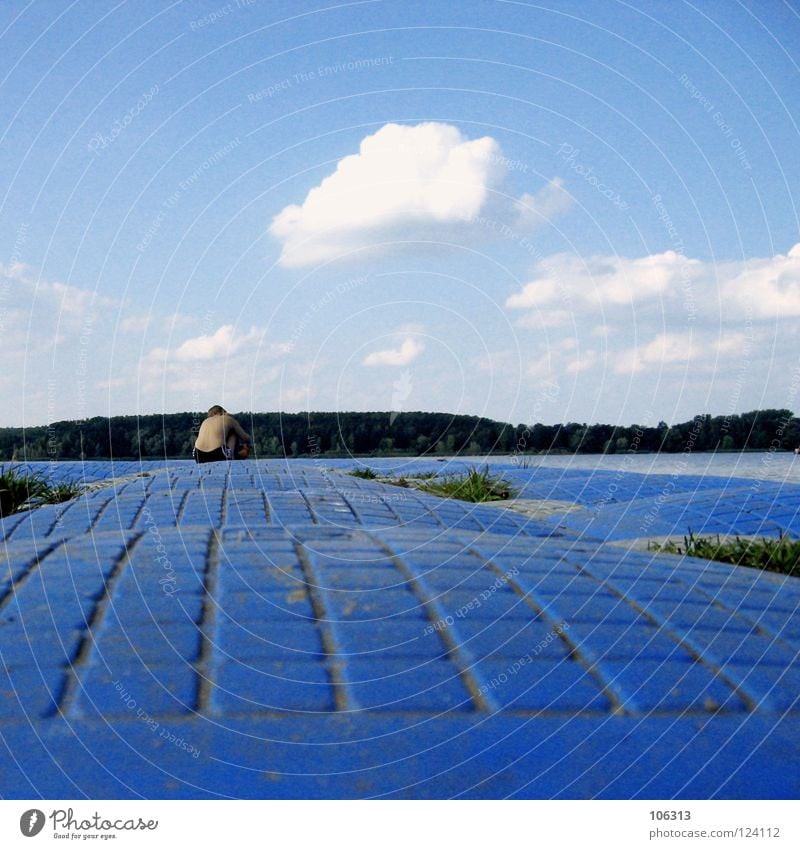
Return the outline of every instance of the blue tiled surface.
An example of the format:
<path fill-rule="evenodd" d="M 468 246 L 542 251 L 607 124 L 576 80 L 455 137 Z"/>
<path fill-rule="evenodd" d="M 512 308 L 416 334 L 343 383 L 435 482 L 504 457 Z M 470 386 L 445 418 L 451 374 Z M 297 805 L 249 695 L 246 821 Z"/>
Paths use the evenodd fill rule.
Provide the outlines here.
<path fill-rule="evenodd" d="M 462 504 L 330 471 L 317 462 L 250 462 L 230 464 L 64 464 L 60 476 L 104 483 L 74 501 L 0 522 L 0 795 L 7 797 L 276 797 L 795 798 L 798 794 L 800 580 L 697 560 L 633 551 L 604 542 L 634 532 L 658 504 L 645 536 L 702 514 L 707 527 L 796 529 L 796 488 L 763 482 L 570 472 L 513 470 L 526 497 L 571 501 L 582 509 L 542 521 L 496 507 Z"/>
<path fill-rule="evenodd" d="M 517 490 L 520 498 L 555 500 L 578 506 L 579 510 L 554 516 L 550 521 L 558 527 L 605 540 L 677 535 L 679 539 L 690 530 L 697 534 L 732 534 L 774 536 L 784 533 L 800 538 L 800 484 L 775 481 L 690 474 L 644 474 L 626 468 L 624 455 L 619 470 L 587 470 L 536 465 L 524 470 L 510 460 L 488 463 L 491 470 L 507 479 Z M 481 462 L 456 459 L 441 461 L 433 459 L 377 459 L 358 462 L 351 460 L 329 461 L 342 470 L 367 465 L 382 473 L 400 475 L 435 473 L 441 476 L 460 473 Z"/>

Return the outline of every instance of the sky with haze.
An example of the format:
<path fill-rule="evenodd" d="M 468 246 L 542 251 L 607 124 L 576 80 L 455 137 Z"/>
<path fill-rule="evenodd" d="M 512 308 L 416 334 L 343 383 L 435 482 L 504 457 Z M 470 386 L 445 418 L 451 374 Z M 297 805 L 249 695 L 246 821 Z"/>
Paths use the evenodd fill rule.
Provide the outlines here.
<path fill-rule="evenodd" d="M 0 426 L 29 426 L 93 416 L 197 411 L 218 403 L 233 411 L 379 410 L 463 413 L 518 423 L 577 421 L 651 425 L 774 406 L 800 411 L 800 128 L 800 4 L 781 0 L 620 0 L 525 2 L 514 0 L 365 0 L 348 3 L 253 0 L 166 2 L 6 0 L 0 5 L 0 328 L 2 351 Z"/>

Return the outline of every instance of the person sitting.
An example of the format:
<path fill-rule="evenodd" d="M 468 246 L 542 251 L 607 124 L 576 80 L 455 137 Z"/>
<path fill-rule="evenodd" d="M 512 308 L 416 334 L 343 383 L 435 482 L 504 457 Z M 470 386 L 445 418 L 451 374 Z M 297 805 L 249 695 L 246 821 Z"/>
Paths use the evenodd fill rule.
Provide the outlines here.
<path fill-rule="evenodd" d="M 251 439 L 235 418 L 219 405 L 214 405 L 209 409 L 207 418 L 201 423 L 194 447 L 194 456 L 197 463 L 202 463 L 235 459 L 237 441 L 249 446 Z"/>

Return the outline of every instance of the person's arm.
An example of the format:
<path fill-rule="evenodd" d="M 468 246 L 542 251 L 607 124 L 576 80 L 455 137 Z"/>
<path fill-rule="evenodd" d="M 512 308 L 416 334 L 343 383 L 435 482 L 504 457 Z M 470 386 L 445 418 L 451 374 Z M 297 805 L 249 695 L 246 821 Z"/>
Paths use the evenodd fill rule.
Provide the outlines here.
<path fill-rule="evenodd" d="M 252 442 L 251 438 L 247 432 L 243 429 L 236 419 L 232 416 L 228 415 L 228 419 L 230 420 L 231 427 L 235 432 L 241 441 L 248 443 Z"/>

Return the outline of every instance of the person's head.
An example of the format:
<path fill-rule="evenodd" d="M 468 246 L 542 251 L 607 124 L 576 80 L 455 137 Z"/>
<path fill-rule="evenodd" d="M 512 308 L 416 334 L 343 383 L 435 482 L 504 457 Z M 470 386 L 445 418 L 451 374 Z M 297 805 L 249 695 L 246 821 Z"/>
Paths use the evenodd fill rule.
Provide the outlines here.
<path fill-rule="evenodd" d="M 211 417 L 218 415 L 226 414 L 227 411 L 220 405 L 214 405 L 208 409 L 208 416 Z"/>

